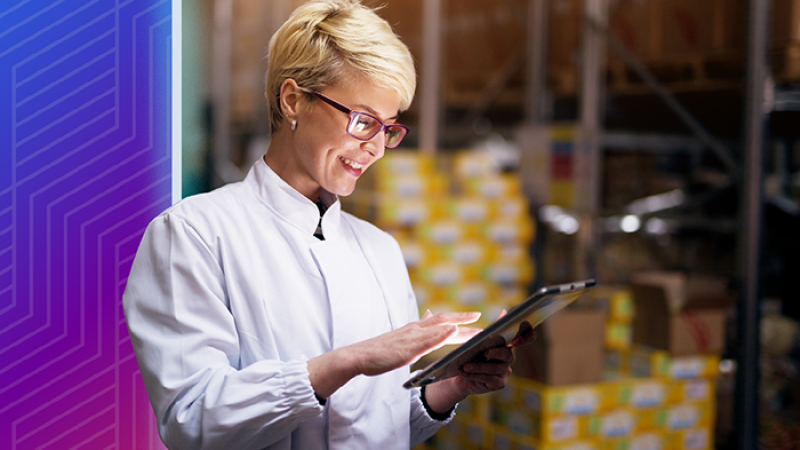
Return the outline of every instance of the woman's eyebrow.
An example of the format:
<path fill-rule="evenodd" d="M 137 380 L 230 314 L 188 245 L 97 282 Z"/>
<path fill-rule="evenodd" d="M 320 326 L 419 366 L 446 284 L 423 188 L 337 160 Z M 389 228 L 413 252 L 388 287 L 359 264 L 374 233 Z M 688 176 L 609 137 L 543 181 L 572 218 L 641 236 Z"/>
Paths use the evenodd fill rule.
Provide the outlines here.
<path fill-rule="evenodd" d="M 380 119 L 380 116 L 379 113 L 370 107 L 366 105 L 360 104 L 358 104 L 355 106 L 367 112 Z M 399 117 L 399 113 L 387 119 L 381 119 L 384 122 L 392 120 L 397 120 Z"/>

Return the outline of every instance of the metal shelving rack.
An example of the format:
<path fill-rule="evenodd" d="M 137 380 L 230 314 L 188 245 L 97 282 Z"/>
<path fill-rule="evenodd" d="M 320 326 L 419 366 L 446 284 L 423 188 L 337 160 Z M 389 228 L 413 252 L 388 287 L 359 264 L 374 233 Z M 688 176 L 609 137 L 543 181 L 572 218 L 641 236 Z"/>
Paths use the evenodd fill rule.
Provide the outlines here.
<path fill-rule="evenodd" d="M 590 178 L 590 191 L 600 193 L 599 160 L 605 145 L 653 145 L 654 141 L 660 141 L 659 146 L 669 145 L 669 139 L 684 146 L 686 138 L 665 138 L 659 136 L 609 135 L 602 132 L 603 62 L 600 56 L 604 54 L 605 41 L 681 119 L 692 132 L 694 146 L 709 148 L 721 161 L 733 179 L 741 181 L 741 203 L 739 223 L 741 235 L 739 250 L 740 297 L 737 310 L 739 351 L 737 368 L 735 444 L 742 449 L 752 449 L 758 446 L 759 322 L 759 268 L 763 202 L 762 182 L 763 170 L 764 126 L 768 112 L 765 106 L 765 92 L 768 80 L 767 67 L 767 31 L 770 0 L 748 0 L 744 132 L 744 155 L 741 164 L 737 163 L 728 149 L 708 132 L 655 78 L 606 31 L 608 8 L 607 0 L 585 0 L 585 17 L 580 102 L 580 123 L 592 166 Z M 799 97 L 793 94 L 780 97 L 781 105 L 793 105 Z M 596 214 L 598 199 L 589 203 L 587 212 Z"/>

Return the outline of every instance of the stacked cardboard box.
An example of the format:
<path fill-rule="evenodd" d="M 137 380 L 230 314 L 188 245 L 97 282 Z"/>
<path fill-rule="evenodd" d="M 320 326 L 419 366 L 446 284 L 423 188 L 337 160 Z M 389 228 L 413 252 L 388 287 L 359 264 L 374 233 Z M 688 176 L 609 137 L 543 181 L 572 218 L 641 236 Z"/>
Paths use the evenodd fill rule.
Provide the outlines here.
<path fill-rule="evenodd" d="M 580 385 L 554 387 L 519 377 L 511 377 L 505 390 L 489 395 L 488 420 L 485 416 L 486 406 L 476 409 L 473 404 L 466 413 L 460 409 L 453 423 L 440 432 L 429 448 L 446 449 L 545 449 L 618 450 L 639 448 L 672 450 L 713 449 L 713 426 L 715 413 L 713 399 L 713 380 L 707 378 L 686 380 L 661 378 L 629 379 Z"/>
<path fill-rule="evenodd" d="M 534 228 L 518 177 L 512 173 L 502 173 L 490 155 L 481 152 L 463 151 L 437 158 L 410 151 L 394 151 L 386 155 L 370 172 L 370 178 L 362 180 L 356 193 L 343 201 L 347 210 L 374 223 L 394 236 L 403 251 L 420 310 L 430 309 L 434 312 L 474 310 L 483 312 L 480 325 L 485 326 L 496 318 L 501 310 L 518 303 L 526 297 L 528 285 L 534 277 L 534 265 L 527 248 L 533 238 Z"/>

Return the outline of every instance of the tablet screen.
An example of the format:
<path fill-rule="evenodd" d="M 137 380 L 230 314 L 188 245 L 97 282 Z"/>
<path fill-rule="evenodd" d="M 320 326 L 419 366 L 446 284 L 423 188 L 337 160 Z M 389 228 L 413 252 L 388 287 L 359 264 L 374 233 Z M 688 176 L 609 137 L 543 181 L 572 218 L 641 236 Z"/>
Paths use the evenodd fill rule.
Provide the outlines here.
<path fill-rule="evenodd" d="M 595 280 L 586 280 L 567 284 L 543 287 L 519 304 L 509 310 L 507 315 L 499 319 L 470 340 L 431 364 L 408 380 L 403 386 L 408 389 L 422 386 L 458 375 L 463 365 L 474 360 L 479 360 L 483 357 L 482 353 L 487 349 L 511 343 L 517 337 L 540 324 L 551 315 L 569 305 L 595 285 Z"/>

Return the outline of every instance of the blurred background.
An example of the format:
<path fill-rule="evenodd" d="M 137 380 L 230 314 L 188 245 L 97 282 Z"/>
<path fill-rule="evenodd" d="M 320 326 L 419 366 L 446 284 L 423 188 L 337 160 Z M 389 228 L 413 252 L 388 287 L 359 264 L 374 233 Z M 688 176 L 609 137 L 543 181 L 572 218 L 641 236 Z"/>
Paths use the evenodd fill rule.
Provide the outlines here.
<path fill-rule="evenodd" d="M 544 285 L 595 277 L 599 287 L 539 328 L 537 343 L 519 352 L 515 376 L 505 391 L 461 404 L 456 420 L 419 448 L 510 449 L 615 449 L 800 448 L 800 342 L 798 338 L 800 251 L 800 0 L 363 0 L 390 23 L 415 56 L 419 83 L 415 102 L 399 121 L 411 128 L 410 136 L 363 177 L 354 195 L 341 199 L 346 210 L 394 234 L 403 250 L 421 310 L 482 310 L 486 321 Z M 188 196 L 240 180 L 269 144 L 268 108 L 263 95 L 267 45 L 272 34 L 302 0 L 196 0 L 183 7 L 183 196 Z"/>

